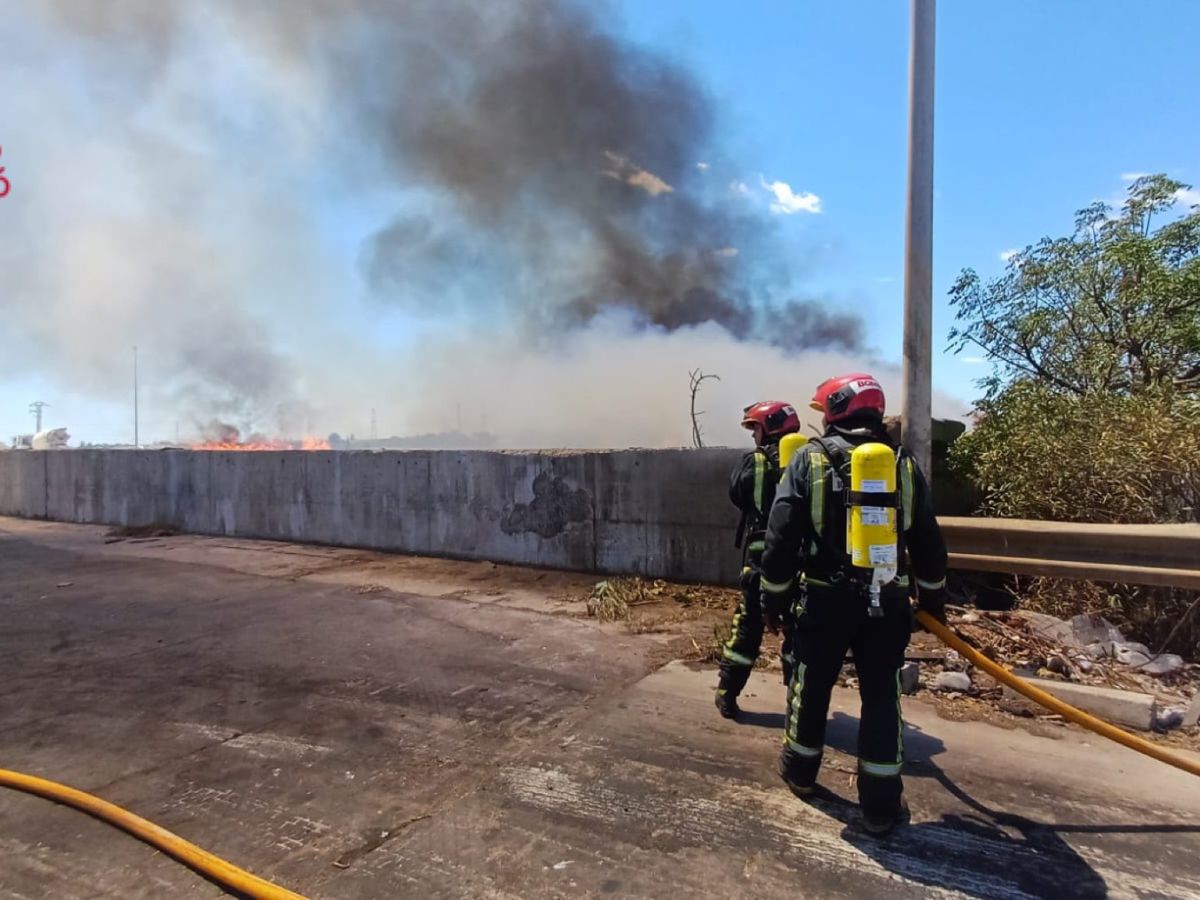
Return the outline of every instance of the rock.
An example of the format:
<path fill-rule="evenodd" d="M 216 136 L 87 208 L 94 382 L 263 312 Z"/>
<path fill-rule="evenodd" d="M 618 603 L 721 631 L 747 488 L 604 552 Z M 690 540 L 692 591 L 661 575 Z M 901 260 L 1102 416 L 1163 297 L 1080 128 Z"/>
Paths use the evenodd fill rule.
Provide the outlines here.
<path fill-rule="evenodd" d="M 1052 672 L 1066 676 L 1069 676 L 1071 672 L 1071 664 L 1065 657 L 1060 654 L 1056 654 L 1049 657 L 1046 662 L 1046 668 Z"/>
<path fill-rule="evenodd" d="M 1189 728 L 1193 728 L 1200 724 L 1200 691 L 1198 691 L 1190 703 L 1184 716 L 1183 727 Z"/>
<path fill-rule="evenodd" d="M 972 677 L 972 681 L 977 690 L 982 691 L 990 691 L 999 688 L 999 682 L 991 676 L 985 673 L 977 672 Z"/>
<path fill-rule="evenodd" d="M 1023 611 L 1019 614 L 1029 623 L 1033 631 L 1040 636 L 1057 643 L 1063 643 L 1071 636 L 1069 624 L 1063 620 L 1051 615 L 1029 611 Z"/>
<path fill-rule="evenodd" d="M 1065 702 L 1106 721 L 1143 730 L 1151 730 L 1155 721 L 1156 703 L 1154 696 L 1135 692 L 1049 679 L 1026 678 L 1029 683 L 1057 697 Z M 1004 694 L 1015 698 L 1020 696 L 1006 686 Z"/>
<path fill-rule="evenodd" d="M 932 688 L 939 691 L 945 691 L 968 692 L 971 687 L 971 681 L 967 673 L 947 671 L 938 674 L 933 683 Z"/>
<path fill-rule="evenodd" d="M 912 694 L 916 692 L 919 686 L 919 665 L 914 662 L 907 662 L 900 668 L 899 675 L 901 689 L 904 694 Z"/>
<path fill-rule="evenodd" d="M 1115 645 L 1115 655 L 1118 662 L 1133 667 L 1142 667 L 1150 662 L 1151 656 L 1148 650 L 1139 649 L 1139 646 L 1127 645 Z"/>
<path fill-rule="evenodd" d="M 1152 659 L 1152 653 L 1146 645 L 1136 642 L 1121 640 L 1103 640 L 1086 645 L 1085 652 L 1094 659 L 1111 658 L 1126 665 L 1137 667 L 1146 665 Z"/>
<path fill-rule="evenodd" d="M 1023 616 L 1030 624 L 1035 633 L 1051 641 L 1069 648 L 1080 649 L 1103 641 L 1116 642 L 1124 641 L 1124 636 L 1117 627 L 1099 615 L 1078 615 L 1067 621 L 1042 613 L 1024 612 Z"/>
<path fill-rule="evenodd" d="M 1140 667 L 1139 671 L 1151 675 L 1160 676 L 1173 673 L 1182 668 L 1184 664 L 1183 658 L 1175 654 L 1162 654 L 1151 659 L 1145 664 Z"/>
<path fill-rule="evenodd" d="M 1083 656 L 1074 658 L 1074 664 L 1081 672 L 1086 673 L 1090 672 L 1095 667 L 1091 660 Z"/>
<path fill-rule="evenodd" d="M 946 651 L 943 663 L 947 670 L 961 671 L 966 669 L 968 665 L 961 655 L 958 652 L 951 649 Z"/>
<path fill-rule="evenodd" d="M 1066 623 L 1069 627 L 1069 634 L 1076 646 L 1082 646 L 1101 641 L 1124 642 L 1126 638 L 1117 627 L 1101 616 L 1082 614 L 1073 617 Z"/>
<path fill-rule="evenodd" d="M 1155 724 L 1155 729 L 1159 731 L 1166 731 L 1180 728 L 1184 723 L 1187 711 L 1184 707 L 1167 707 L 1157 712 Z"/>
<path fill-rule="evenodd" d="M 1012 714 L 1024 717 L 1033 717 L 1044 711 L 1041 706 L 1005 687 L 998 704 L 1000 708 Z"/>

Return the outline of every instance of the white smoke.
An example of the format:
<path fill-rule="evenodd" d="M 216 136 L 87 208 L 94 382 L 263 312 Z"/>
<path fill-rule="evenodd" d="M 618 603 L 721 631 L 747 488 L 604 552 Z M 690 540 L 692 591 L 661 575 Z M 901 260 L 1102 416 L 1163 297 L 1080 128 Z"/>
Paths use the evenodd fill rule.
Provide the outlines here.
<path fill-rule="evenodd" d="M 722 377 L 702 388 L 707 443 L 744 444 L 737 422 L 745 404 L 773 396 L 803 407 L 815 383 L 833 372 L 872 368 L 894 393 L 899 379 L 858 352 L 782 351 L 819 345 L 858 347 L 859 323 L 806 304 L 787 305 L 777 320 L 729 279 L 744 265 L 774 272 L 767 226 L 684 196 L 696 151 L 653 134 L 630 162 L 674 189 L 650 191 L 640 182 L 615 198 L 600 166 L 583 200 L 564 189 L 580 182 L 573 169 L 553 172 L 549 221 L 573 221 L 586 231 L 588 260 L 538 258 L 539 227 L 521 229 L 517 265 L 494 263 L 526 183 L 512 169 L 537 141 L 504 141 L 514 155 L 498 171 L 510 180 L 505 190 L 444 158 L 456 140 L 427 146 L 424 132 L 387 147 L 387 124 L 423 86 L 366 80 L 348 82 L 336 62 L 361 43 L 342 39 L 377 21 L 444 39 L 482 40 L 498 25 L 469 3 L 304 3 L 160 0 L 20 0 L 0 20 L 3 161 L 14 190 L 0 204 L 3 330 L 0 334 L 0 373 L 51 372 L 63 390 L 107 401 L 128 391 L 130 347 L 140 347 L 144 405 L 187 427 L 220 418 L 243 429 L 293 435 L 365 429 L 368 408 L 378 408 L 381 433 L 454 430 L 491 430 L 505 446 L 680 446 L 689 442 L 687 372 L 698 367 Z M 360 267 L 406 235 L 429 254 L 413 269 L 392 259 L 386 271 L 412 277 L 390 285 L 392 308 L 373 296 Z M 625 48 L 568 2 L 563 21 L 590 23 L 576 46 L 620 74 Z M 673 91 L 688 99 L 680 133 L 707 119 L 702 97 L 669 66 L 648 109 L 672 108 Z M 458 242 L 452 227 L 483 207 L 500 225 L 489 245 Z M 627 293 L 610 305 L 590 294 L 545 298 L 575 271 L 587 273 L 591 290 L 616 286 Z M 431 184 L 403 177 L 415 145 L 425 154 L 413 168 L 440 182 L 440 201 L 428 204 Z M 649 126 L 665 133 L 668 122 L 644 116 L 620 126 L 636 146 Z M 556 47 L 558 22 L 528 30 L 545 46 Z M 700 292 L 679 290 L 678 278 L 711 279 Z M 544 236 L 555 249 L 571 245 L 559 228 Z M 635 245 L 644 228 L 657 253 Z M 664 220 L 661 202 L 685 204 Z M 960 415 L 960 404 L 947 400 L 940 411 Z M 712 246 L 690 248 L 693 230 Z"/>

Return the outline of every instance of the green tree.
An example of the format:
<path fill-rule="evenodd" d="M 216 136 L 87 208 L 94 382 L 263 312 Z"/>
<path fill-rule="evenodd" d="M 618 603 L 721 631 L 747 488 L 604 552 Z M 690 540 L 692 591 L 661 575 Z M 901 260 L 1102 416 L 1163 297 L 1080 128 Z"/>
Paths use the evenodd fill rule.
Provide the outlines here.
<path fill-rule="evenodd" d="M 950 292 L 957 323 L 951 335 L 951 350 L 979 347 L 994 364 L 977 407 L 976 427 L 953 446 L 950 465 L 980 491 L 984 514 L 1023 518 L 1117 523 L 1200 522 L 1200 206 L 1180 214 L 1179 201 L 1189 189 L 1161 174 L 1135 180 L 1119 212 L 1100 202 L 1079 211 L 1071 236 L 1043 239 L 1012 257 L 1002 276 L 985 282 L 973 270 L 964 270 Z M 1180 653 L 1200 656 L 1200 615 L 1195 614 L 1195 592 L 1021 578 L 1022 597 L 1033 606 L 1061 615 L 1100 610 L 1150 644 L 1167 640 Z"/>
<path fill-rule="evenodd" d="M 1180 218 L 1167 215 L 1189 188 L 1160 174 L 1134 180 L 1120 211 L 1098 202 L 1078 212 L 1073 235 L 1043 239 L 1012 257 L 1002 277 L 985 282 L 971 269 L 964 270 L 950 292 L 958 323 L 950 335 L 951 349 L 958 351 L 972 345 L 981 349 L 997 368 L 984 383 L 991 398 L 1015 381 L 1031 381 L 1070 395 L 1083 396 L 1093 392 L 1128 394 L 1167 387 L 1189 392 L 1200 390 L 1200 206 Z"/>

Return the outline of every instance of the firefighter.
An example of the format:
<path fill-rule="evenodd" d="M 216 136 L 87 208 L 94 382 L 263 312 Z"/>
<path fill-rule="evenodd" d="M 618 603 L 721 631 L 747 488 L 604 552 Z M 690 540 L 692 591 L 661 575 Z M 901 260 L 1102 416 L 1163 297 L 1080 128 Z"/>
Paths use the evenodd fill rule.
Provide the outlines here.
<path fill-rule="evenodd" d="M 719 681 L 716 693 L 716 706 L 724 718 L 736 718 L 739 712 L 737 698 L 745 685 L 759 653 L 763 634 L 759 582 L 759 573 L 767 515 L 771 507 L 779 477 L 779 442 L 786 435 L 799 431 L 800 423 L 794 407 L 781 401 L 764 401 L 745 407 L 741 426 L 753 432 L 755 448 L 744 456 L 731 474 L 729 497 L 742 514 L 738 530 L 737 545 L 744 551 L 740 581 L 742 596 L 733 619 L 731 636 L 723 648 Z M 789 647 L 785 642 L 784 653 L 785 679 L 790 677 Z"/>
<path fill-rule="evenodd" d="M 830 697 L 847 650 L 851 650 L 859 682 L 861 709 L 858 743 L 858 792 L 864 830 L 877 836 L 890 832 L 907 814 L 900 773 L 903 759 L 899 675 L 912 627 L 911 595 L 915 587 L 918 607 L 944 620 L 947 553 L 924 476 L 910 456 L 897 453 L 894 500 L 897 537 L 895 579 L 879 587 L 871 600 L 870 570 L 852 565 L 846 548 L 849 493 L 849 455 L 856 446 L 873 441 L 893 446 L 883 426 L 885 397 L 876 378 L 859 373 L 826 380 L 817 389 L 810 406 L 823 413 L 824 435 L 800 449 L 783 474 L 769 517 L 761 566 L 762 605 L 766 626 L 775 631 L 786 619 L 793 622 L 796 664 L 789 685 L 784 744 L 779 763 L 780 775 L 797 796 L 812 794 L 821 762 Z"/>

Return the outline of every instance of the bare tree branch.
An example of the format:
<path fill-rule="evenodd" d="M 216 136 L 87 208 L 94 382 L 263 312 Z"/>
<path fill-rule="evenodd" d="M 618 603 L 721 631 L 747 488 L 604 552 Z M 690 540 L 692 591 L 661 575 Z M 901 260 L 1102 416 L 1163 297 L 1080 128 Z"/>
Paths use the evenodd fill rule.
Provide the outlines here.
<path fill-rule="evenodd" d="M 704 415 L 704 410 L 696 411 L 696 395 L 705 379 L 712 378 L 719 381 L 721 377 L 714 374 L 704 374 L 703 368 L 697 368 L 688 373 L 688 387 L 691 392 L 691 445 L 700 450 L 704 445 L 703 432 L 700 426 L 700 416 Z"/>

